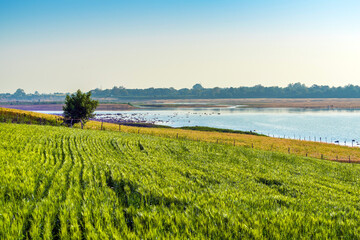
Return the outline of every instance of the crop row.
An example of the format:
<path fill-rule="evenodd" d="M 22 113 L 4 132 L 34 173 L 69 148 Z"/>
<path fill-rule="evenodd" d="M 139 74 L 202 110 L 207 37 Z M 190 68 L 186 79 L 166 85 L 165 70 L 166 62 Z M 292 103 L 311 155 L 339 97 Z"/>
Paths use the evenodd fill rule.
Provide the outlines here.
<path fill-rule="evenodd" d="M 259 136 L 247 134 L 230 133 L 222 132 L 212 132 L 191 130 L 167 128 L 150 128 L 132 127 L 109 123 L 103 123 L 94 121 L 90 121 L 86 127 L 87 129 L 100 130 L 122 131 L 122 132 L 146 134 L 153 136 L 158 136 L 170 138 L 179 138 L 213 143 L 239 146 L 261 150 L 278 152 L 300 156 L 343 162 L 360 163 L 360 147 L 350 147 L 333 144 L 301 140 L 268 137 L 266 136 Z M 74 126 L 79 128 L 81 126 Z"/>
<path fill-rule="evenodd" d="M 172 139 L 129 133 L 82 130 L 42 126 L 0 124 L 0 230 L 0 239 L 85 239 L 182 238 L 215 239 L 264 238 L 279 239 L 302 238 L 343 238 L 355 239 L 360 237 L 359 180 L 360 166 L 343 164 L 256 150 L 248 148 L 190 141 L 182 139 Z"/>

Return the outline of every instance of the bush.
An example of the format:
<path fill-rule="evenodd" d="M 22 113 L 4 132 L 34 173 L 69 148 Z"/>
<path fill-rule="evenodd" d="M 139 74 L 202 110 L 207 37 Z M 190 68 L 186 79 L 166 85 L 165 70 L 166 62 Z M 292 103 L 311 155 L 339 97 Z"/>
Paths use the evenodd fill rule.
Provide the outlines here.
<path fill-rule="evenodd" d="M 66 117 L 65 123 L 69 125 L 69 126 L 73 126 L 76 123 L 81 123 L 81 127 L 83 128 L 83 125 L 87 122 L 89 118 L 94 117 L 95 114 L 93 113 L 98 105 L 98 101 L 94 100 L 91 99 L 91 92 L 86 93 L 82 93 L 79 89 L 75 94 L 69 95 L 66 96 L 65 101 L 65 106 L 63 107 L 64 115 L 65 119 Z"/>

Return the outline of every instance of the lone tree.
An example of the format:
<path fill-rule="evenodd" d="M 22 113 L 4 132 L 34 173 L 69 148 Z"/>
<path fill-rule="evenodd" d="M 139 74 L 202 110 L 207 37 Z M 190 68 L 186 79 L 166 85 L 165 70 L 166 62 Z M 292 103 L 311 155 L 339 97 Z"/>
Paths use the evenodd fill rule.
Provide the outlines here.
<path fill-rule="evenodd" d="M 69 126 L 73 126 L 73 124 L 80 122 L 81 122 L 81 127 L 82 129 L 84 125 L 88 120 L 88 119 L 95 116 L 95 114 L 93 113 L 98 105 L 98 101 L 94 100 L 91 99 L 91 92 L 86 93 L 82 93 L 79 89 L 75 94 L 67 95 L 65 99 L 65 106 L 63 106 L 64 115 L 66 119 L 65 121 Z"/>

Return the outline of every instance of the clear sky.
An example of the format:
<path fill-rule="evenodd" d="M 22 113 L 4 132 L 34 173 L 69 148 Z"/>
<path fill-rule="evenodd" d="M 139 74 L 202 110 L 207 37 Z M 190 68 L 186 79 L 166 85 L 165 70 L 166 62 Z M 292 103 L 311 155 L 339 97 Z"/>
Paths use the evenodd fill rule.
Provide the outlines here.
<path fill-rule="evenodd" d="M 0 0 L 0 92 L 13 92 L 18 88 L 23 88 L 27 93 L 38 91 L 42 93 L 63 92 L 72 92 L 78 89 L 85 91 L 97 88 L 105 89 L 120 85 L 129 88 L 167 87 L 182 88 L 190 88 L 196 83 L 200 83 L 205 87 L 228 87 L 251 86 L 258 84 L 266 86 L 285 86 L 290 83 L 300 82 L 310 86 L 314 84 L 336 86 L 343 86 L 349 84 L 360 85 L 360 1 L 332 0 L 321 1 L 315 0 L 287 1 L 257 0 L 248 1 L 234 0 L 160 0 L 156 1 L 144 0 L 119 1 L 111 0 L 60 0 L 56 1 L 24 0 Z"/>

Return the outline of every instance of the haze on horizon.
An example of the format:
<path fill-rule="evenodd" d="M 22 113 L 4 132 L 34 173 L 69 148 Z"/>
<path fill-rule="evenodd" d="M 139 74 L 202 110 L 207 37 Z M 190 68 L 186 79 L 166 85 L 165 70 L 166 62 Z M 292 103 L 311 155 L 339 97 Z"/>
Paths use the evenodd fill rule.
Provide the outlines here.
<path fill-rule="evenodd" d="M 334 86 L 343 86 L 349 84 L 360 85 L 360 1 L 347 1 L 237 1 L 233 0 L 215 1 L 194 0 L 174 1 L 139 1 L 108 1 L 82 0 L 46 1 L 42 0 L 26 1 L 0 0 L 0 92 L 13 92 L 19 87 L 27 92 L 74 92 L 77 88 L 86 91 L 97 88 L 111 88 L 115 86 L 123 86 L 127 88 L 168 87 L 181 88 L 189 88 L 199 82 L 205 87 L 232 87 L 261 85 L 268 86 L 285 86 L 291 83 L 300 82 L 310 86 L 314 84 Z"/>

